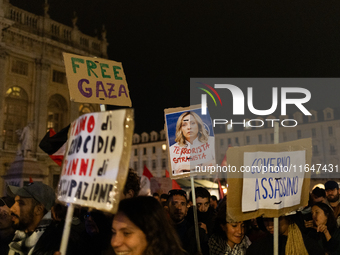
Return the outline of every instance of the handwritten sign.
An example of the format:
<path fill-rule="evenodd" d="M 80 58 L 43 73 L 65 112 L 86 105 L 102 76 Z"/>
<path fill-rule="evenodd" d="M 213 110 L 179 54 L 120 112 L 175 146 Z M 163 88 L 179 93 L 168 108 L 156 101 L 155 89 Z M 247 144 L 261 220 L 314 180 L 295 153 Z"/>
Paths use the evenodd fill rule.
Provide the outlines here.
<path fill-rule="evenodd" d="M 276 144 L 255 145 L 236 147 L 232 147 L 227 150 L 228 165 L 233 171 L 228 172 L 228 180 L 227 178 L 228 191 L 227 208 L 229 217 L 236 221 L 243 221 L 261 216 L 268 217 L 280 217 L 280 216 L 307 205 L 309 197 L 310 179 L 310 172 L 302 172 L 292 166 L 295 164 L 311 164 L 312 154 L 312 143 L 311 138 Z"/>
<path fill-rule="evenodd" d="M 244 152 L 244 166 L 247 171 L 243 173 L 242 212 L 253 211 L 260 209 L 280 209 L 285 207 L 289 207 L 300 204 L 302 187 L 304 176 L 304 171 L 295 170 L 297 169 L 292 166 L 305 166 L 305 151 L 283 152 Z"/>
<path fill-rule="evenodd" d="M 125 180 L 127 173 L 133 129 L 133 122 L 131 123 L 132 131 L 127 130 L 126 120 L 132 117 L 126 117 L 131 110 L 120 110 L 113 111 L 85 114 L 72 123 L 70 128 L 67 149 L 62 167 L 58 193 L 58 199 L 66 203 L 72 203 L 88 207 L 94 207 L 97 209 L 111 212 L 116 209 L 117 202 L 119 201 L 119 194 L 125 184 Z"/>
<path fill-rule="evenodd" d="M 123 68 L 121 63 L 109 60 L 97 58 L 93 58 L 66 53 L 63 53 L 71 101 L 86 103 L 108 104 L 112 105 L 127 106 L 131 107 L 132 106 L 127 83 Z"/>
<path fill-rule="evenodd" d="M 211 170 L 207 167 L 216 165 L 215 158 L 215 149 L 214 136 L 211 119 L 209 113 L 205 115 L 201 115 L 201 111 L 200 107 L 194 106 L 184 108 L 165 109 L 165 115 L 167 134 L 167 138 L 169 149 L 170 177 L 174 179 L 187 177 L 191 174 L 207 174 Z"/>

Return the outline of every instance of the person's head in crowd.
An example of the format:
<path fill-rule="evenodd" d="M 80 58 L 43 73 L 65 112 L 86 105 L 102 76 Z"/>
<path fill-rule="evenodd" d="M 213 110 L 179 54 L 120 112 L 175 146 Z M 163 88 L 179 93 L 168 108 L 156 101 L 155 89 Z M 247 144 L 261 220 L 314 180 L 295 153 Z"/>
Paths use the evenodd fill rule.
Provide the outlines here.
<path fill-rule="evenodd" d="M 142 196 L 129 199 L 125 199 L 120 202 L 118 211 L 113 220 L 112 227 L 112 235 L 111 244 L 116 254 L 150 255 L 163 255 L 174 254 L 179 255 L 183 254 L 179 240 L 173 228 L 167 219 L 166 215 L 160 203 L 151 197 Z"/>
<path fill-rule="evenodd" d="M 91 210 L 93 211 L 89 211 L 84 215 L 85 225 L 85 229 L 88 235 L 93 237 L 94 236 L 101 234 L 108 233 L 110 229 L 108 227 L 110 221 L 111 223 L 112 218 L 106 216 L 102 211 L 96 210 Z"/>
<path fill-rule="evenodd" d="M 35 230 L 41 220 L 48 211 L 50 211 L 55 202 L 55 193 L 53 189 L 49 186 L 40 182 L 35 182 L 21 188 L 12 186 L 8 186 L 10 193 L 15 195 L 15 202 L 11 208 L 11 214 L 16 228 L 20 230 L 24 230 L 29 232 Z"/>
<path fill-rule="evenodd" d="M 279 218 L 279 234 L 282 235 L 288 235 L 288 228 L 289 224 L 287 224 L 286 218 L 282 216 L 282 217 Z M 273 218 L 263 218 L 263 222 L 266 229 L 270 234 L 274 234 L 274 225 Z"/>
<path fill-rule="evenodd" d="M 162 193 L 164 194 L 161 194 L 160 198 L 160 202 L 162 206 L 165 210 L 166 211 L 168 211 L 168 194 Z"/>
<path fill-rule="evenodd" d="M 97 224 L 94 219 L 95 217 L 95 212 L 93 211 L 88 211 L 84 216 L 85 224 L 85 228 L 88 235 L 93 236 L 98 235 L 99 233 L 99 229 L 97 225 Z M 98 216 L 97 214 L 96 216 Z"/>
<path fill-rule="evenodd" d="M 317 187 L 313 189 L 311 196 L 312 196 L 313 204 L 317 203 L 318 202 L 325 202 L 326 196 L 325 189 L 324 189 Z"/>
<path fill-rule="evenodd" d="M 158 193 L 156 191 L 154 194 L 153 192 L 153 197 L 158 201 L 160 202 L 160 197 Z"/>
<path fill-rule="evenodd" d="M 299 227 L 300 223 L 298 222 L 299 217 L 296 213 L 288 216 L 281 216 L 279 219 L 279 235 L 287 236 L 287 242 L 285 248 L 285 254 L 308 254 L 307 250 L 304 244 L 303 237 L 301 231 Z M 273 218 L 263 218 L 263 222 L 266 229 L 270 234 L 274 234 L 274 227 Z"/>
<path fill-rule="evenodd" d="M 210 199 L 210 206 L 214 209 L 216 209 L 218 205 L 217 198 L 215 195 L 212 195 Z"/>
<path fill-rule="evenodd" d="M 8 197 L 4 197 L 0 198 L 0 232 L 12 229 L 12 219 L 10 209 L 14 203 L 14 199 L 12 197 L 6 196 Z M 0 237 L 1 239 L 1 235 Z"/>
<path fill-rule="evenodd" d="M 161 193 L 160 200 L 161 204 L 163 202 L 167 202 L 168 198 L 168 194 L 163 193 L 162 195 Z"/>
<path fill-rule="evenodd" d="M 140 189 L 140 180 L 137 174 L 130 168 L 128 172 L 128 174 L 124 188 L 123 192 L 121 195 L 120 200 L 127 198 L 137 197 L 139 193 Z"/>
<path fill-rule="evenodd" d="M 209 137 L 208 131 L 204 128 L 204 124 L 200 116 L 196 114 L 197 113 L 191 111 L 190 113 L 189 111 L 182 114 L 181 114 L 177 121 L 176 128 L 176 136 L 175 140 L 181 147 L 185 145 L 187 141 L 191 143 L 192 143 L 197 137 L 200 142 L 204 143 L 208 141 L 208 137 Z"/>
<path fill-rule="evenodd" d="M 240 244 L 245 236 L 245 225 L 243 221 L 238 222 L 234 221 L 229 217 L 227 217 L 226 204 L 224 201 L 222 201 L 218 211 L 217 214 L 213 231 L 213 234 L 218 236 L 223 239 L 226 240 L 230 248 L 233 249 L 236 244 Z"/>
<path fill-rule="evenodd" d="M 196 187 L 195 190 L 196 201 L 197 209 L 200 212 L 207 212 L 209 208 L 210 204 L 210 194 L 208 190 L 202 187 Z M 192 192 L 190 192 L 190 198 L 192 198 Z"/>
<path fill-rule="evenodd" d="M 330 206 L 324 203 L 320 202 L 317 203 L 316 202 L 312 208 L 312 213 L 313 221 L 315 226 L 318 227 L 322 225 L 326 225 L 329 232 L 331 234 L 336 230 L 337 226 L 337 224 L 333 211 Z"/>
<path fill-rule="evenodd" d="M 168 202 L 167 201 L 165 202 L 161 202 L 162 207 L 163 207 L 167 212 L 169 208 L 168 207 Z"/>
<path fill-rule="evenodd" d="M 325 191 L 327 200 L 331 203 L 339 201 L 339 186 L 337 182 L 330 180 L 332 181 L 327 181 L 325 184 Z"/>
<path fill-rule="evenodd" d="M 174 189 L 169 191 L 168 204 L 170 218 L 172 219 L 175 224 L 178 224 L 182 222 L 187 214 L 187 209 L 188 211 L 187 204 L 187 195 L 185 191 L 183 190 L 178 189 Z"/>
<path fill-rule="evenodd" d="M 55 203 L 53 207 L 51 209 L 52 218 L 55 222 L 59 222 L 63 220 L 65 220 L 67 211 L 67 207 L 66 206 L 59 203 Z"/>

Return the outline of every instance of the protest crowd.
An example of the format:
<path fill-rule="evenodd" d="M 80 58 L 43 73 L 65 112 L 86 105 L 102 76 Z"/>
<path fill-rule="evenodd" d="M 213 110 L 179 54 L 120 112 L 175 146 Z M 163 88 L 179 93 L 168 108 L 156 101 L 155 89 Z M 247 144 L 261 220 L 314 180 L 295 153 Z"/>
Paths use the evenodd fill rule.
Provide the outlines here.
<path fill-rule="evenodd" d="M 114 215 L 97 210 L 79 207 L 74 212 L 67 249 L 67 254 L 71 255 L 82 254 L 97 255 L 122 254 L 140 255 L 171 254 L 195 254 L 214 255 L 229 254 L 233 255 L 254 254 L 273 254 L 273 219 L 261 217 L 243 222 L 238 222 L 232 219 L 228 214 L 226 203 L 227 195 L 219 201 L 215 196 L 211 196 L 208 190 L 202 187 L 195 187 L 196 208 L 189 206 L 189 201 L 193 201 L 192 195 L 181 189 L 174 189 L 165 194 L 160 195 L 156 193 L 151 196 L 138 196 L 140 185 L 139 177 L 130 168 L 117 213 Z M 7 187 L 7 196 L 0 199 L 0 254 L 18 255 L 27 254 L 32 255 L 45 254 L 58 255 L 64 227 L 67 207 L 56 202 L 55 191 L 47 185 L 40 182 L 34 182 L 21 188 L 12 186 Z M 334 181 L 327 181 L 324 189 L 316 188 L 311 192 L 308 206 L 300 211 L 295 211 L 279 218 L 279 254 L 340 254 L 340 232 L 338 228 L 340 221 L 340 212 L 339 189 L 338 183 Z M 199 243 L 197 243 L 194 220 L 194 209 L 197 213 Z"/>
<path fill-rule="evenodd" d="M 289 57 L 277 58 L 276 53 L 266 57 L 267 47 L 258 40 L 262 37 L 282 51 L 291 22 L 286 22 L 287 8 L 271 4 L 284 15 L 257 13 L 251 4 L 236 3 L 236 9 L 245 7 L 246 19 L 237 20 L 238 15 L 227 0 L 217 6 L 218 15 L 212 19 L 205 14 L 214 13 L 214 8 L 204 3 L 202 11 L 187 3 L 168 8 L 153 3 L 149 13 L 143 12 L 144 0 L 134 7 L 127 1 L 111 1 L 115 8 L 110 8 L 110 1 L 91 1 L 91 8 L 86 12 L 86 1 L 45 1 L 0 0 L 0 28 L 1 99 L 0 172 L 0 255 L 278 255 L 340 255 L 340 192 L 339 183 L 332 179 L 310 191 L 312 177 L 323 180 L 338 172 L 339 131 L 337 101 L 320 92 L 328 90 L 335 96 L 337 79 L 265 78 L 251 78 L 244 74 L 257 72 L 242 56 L 254 55 L 255 63 L 269 61 L 274 73 L 282 69 L 275 63 L 289 61 L 289 68 L 282 71 L 298 73 L 303 60 L 291 61 Z M 202 74 L 219 73 L 213 66 L 234 66 L 233 57 L 241 63 L 240 67 L 227 68 L 229 78 L 203 78 Z M 202 37 L 215 38 L 203 47 L 185 43 L 184 38 L 195 38 L 197 43 Z M 305 28 L 312 27 L 299 13 L 298 17 L 305 38 L 313 38 Z M 151 193 L 151 173 L 137 176 L 149 165 L 157 176 Z M 223 44 L 223 51 L 216 48 L 219 34 L 228 35 L 229 44 Z M 194 51 L 200 54 L 196 65 L 186 65 L 183 59 L 192 59 Z M 164 110 L 164 122 L 159 133 L 154 123 L 159 122 L 159 109 Z M 307 55 L 298 38 L 293 48 L 298 49 L 297 57 Z M 219 197 L 215 196 L 214 182 L 209 191 L 207 179 L 218 181 Z M 126 60 L 126 65 L 109 59 L 109 44 L 115 57 Z M 190 88 L 183 89 L 181 78 L 200 73 L 190 78 Z M 208 27 L 216 19 L 223 29 L 216 33 Z M 139 133 L 133 129 L 142 122 L 151 133 Z M 273 17 L 278 20 L 284 16 L 283 29 L 268 21 Z M 101 22 L 102 29 L 88 35 L 80 30 L 89 31 Z M 260 25 L 252 20 L 264 22 L 260 33 L 248 33 Z M 300 129 L 293 129 L 300 123 L 308 123 L 313 127 L 307 133 L 307 125 Z M 315 49 L 309 59 L 328 52 Z M 86 19 L 79 24 L 75 6 Z M 280 31 L 280 36 L 271 33 L 269 40 L 264 36 L 266 31 Z M 316 12 L 298 8 L 294 1 L 293 9 L 300 9 L 314 17 Z M 259 46 L 254 52 L 246 45 L 247 41 Z M 270 74 L 271 68 L 266 69 L 257 64 L 260 72 Z M 224 195 L 220 179 L 224 179 L 228 192 Z M 181 22 L 167 24 L 167 15 Z M 112 29 L 114 41 L 109 43 L 107 32 Z M 125 68 L 131 76 L 132 86 L 128 86 Z M 162 38 L 170 42 L 169 47 L 163 47 Z M 167 51 L 180 53 L 172 56 L 162 54 Z M 244 29 L 243 20 L 253 24 Z M 212 61 L 204 61 L 204 56 L 213 57 Z M 318 100 L 313 106 L 311 93 Z M 185 6 L 194 14 L 186 15 Z M 153 41 L 163 48 L 152 47 Z M 332 37 L 339 39 L 338 33 L 332 33 Z M 320 73 L 332 65 L 327 63 Z M 324 96 L 327 104 L 319 104 Z M 199 27 L 199 33 L 195 34 L 194 26 Z M 329 24 L 325 18 L 319 24 Z M 151 24 L 157 24 L 154 34 Z M 170 82 L 168 73 L 176 80 Z M 219 16 L 227 17 L 226 24 Z M 55 11 L 50 13 L 50 2 Z M 225 15 L 225 9 L 234 15 Z M 321 169 L 328 175 L 319 175 Z M 267 99 L 272 103 L 268 110 Z M 72 20 L 66 19 L 73 12 Z M 241 51 L 234 50 L 241 44 Z M 300 32 L 294 27 L 294 35 Z M 182 46 L 189 45 L 188 52 Z M 322 32 L 323 36 L 332 26 Z M 182 179 L 181 187 L 176 181 Z M 332 123 L 327 127 L 324 121 Z M 190 89 L 190 101 L 187 96 Z"/>

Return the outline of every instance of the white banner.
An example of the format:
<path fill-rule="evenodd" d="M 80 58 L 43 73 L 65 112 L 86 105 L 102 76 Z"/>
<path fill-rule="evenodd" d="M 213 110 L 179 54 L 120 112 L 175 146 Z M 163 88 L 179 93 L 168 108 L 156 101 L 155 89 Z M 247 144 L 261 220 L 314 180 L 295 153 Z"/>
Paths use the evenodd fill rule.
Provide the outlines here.
<path fill-rule="evenodd" d="M 72 123 L 69 133 L 67 151 L 65 155 L 61 173 L 61 178 L 59 184 L 58 199 L 64 202 L 77 204 L 83 206 L 93 207 L 108 211 L 113 208 L 113 201 L 117 194 L 117 176 L 124 145 L 124 128 L 125 110 L 114 111 L 91 113 L 82 116 Z"/>
<path fill-rule="evenodd" d="M 244 159 L 243 187 L 242 196 L 242 212 L 254 211 L 260 209 L 279 209 L 296 205 L 300 203 L 302 186 L 303 182 L 306 151 L 278 152 L 260 152 L 244 152 Z"/>
<path fill-rule="evenodd" d="M 151 195 L 150 181 L 146 176 L 142 175 L 141 177 L 140 184 L 140 188 L 141 188 L 139 192 L 139 196 L 147 196 Z"/>

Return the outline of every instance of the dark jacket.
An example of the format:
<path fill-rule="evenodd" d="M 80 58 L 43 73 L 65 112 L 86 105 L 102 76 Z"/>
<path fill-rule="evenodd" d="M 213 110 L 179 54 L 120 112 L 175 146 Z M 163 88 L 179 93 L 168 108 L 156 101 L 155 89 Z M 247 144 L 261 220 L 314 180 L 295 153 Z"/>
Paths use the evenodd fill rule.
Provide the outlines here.
<path fill-rule="evenodd" d="M 327 243 L 325 239 L 324 242 L 320 241 L 319 240 L 319 244 L 321 244 L 325 251 L 330 255 L 336 255 L 340 254 L 340 230 L 338 229 L 336 229 L 334 233 L 333 233 L 331 238 Z"/>
<path fill-rule="evenodd" d="M 202 254 L 209 254 L 209 249 L 208 242 L 209 238 L 212 234 L 212 232 L 216 215 L 213 208 L 209 207 L 208 211 L 202 213 L 197 210 L 198 225 L 199 223 L 203 223 L 206 225 L 208 233 L 206 233 L 204 229 L 200 227 L 199 228 L 200 243 L 201 245 Z M 194 254 L 198 250 L 194 248 L 196 247 L 195 230 L 194 224 L 193 207 L 192 207 L 188 209 L 188 212 L 186 217 L 187 225 L 187 235 L 191 237 L 193 239 L 189 242 L 188 242 L 184 245 L 184 249 L 190 254 Z"/>
<path fill-rule="evenodd" d="M 64 221 L 59 222 L 52 222 L 46 229 L 43 235 L 39 239 L 33 251 L 32 255 L 53 255 L 55 251 L 59 251 L 64 227 Z M 87 254 L 88 248 L 87 244 L 83 237 L 85 232 L 84 224 L 79 221 L 77 223 L 73 222 L 71 228 L 67 249 L 67 255 Z"/>
<path fill-rule="evenodd" d="M 202 223 L 206 224 L 208 233 L 207 232 L 208 238 L 212 235 L 212 231 L 213 229 L 216 216 L 216 214 L 213 208 L 211 207 L 206 211 L 208 212 L 201 212 L 197 210 L 197 213 L 198 223 L 202 222 Z M 195 226 L 194 225 L 194 220 L 193 211 L 193 207 L 190 207 L 187 214 L 186 219 L 188 221 L 189 227 Z"/>
<path fill-rule="evenodd" d="M 14 231 L 13 234 L 10 235 L 4 238 L 0 238 L 0 254 L 8 254 L 9 250 L 9 246 L 8 246 L 11 241 L 12 241 L 14 236 Z"/>
<path fill-rule="evenodd" d="M 259 255 L 257 254 L 266 255 L 272 255 L 273 253 L 273 235 L 269 234 L 262 239 L 251 244 L 247 250 L 246 254 L 249 255 Z M 309 255 L 324 255 L 324 253 L 317 243 L 315 242 L 311 239 L 307 237 L 303 236 L 304 244 Z M 279 237 L 279 249 L 278 254 L 281 255 L 285 255 L 285 248 L 287 241 L 287 236 L 281 235 Z"/>
<path fill-rule="evenodd" d="M 181 223 L 177 224 L 174 224 L 174 227 L 180 239 L 182 246 L 182 247 L 187 253 L 188 254 L 193 255 L 198 254 L 197 251 L 197 245 L 195 232 L 194 225 L 190 226 L 190 224 L 188 224 L 188 221 L 184 219 Z M 200 228 L 199 229 L 199 234 L 201 250 L 203 255 L 209 255 L 208 238 L 206 234 L 204 229 Z"/>

